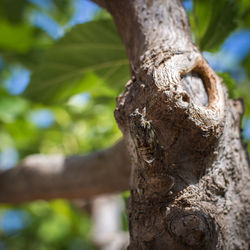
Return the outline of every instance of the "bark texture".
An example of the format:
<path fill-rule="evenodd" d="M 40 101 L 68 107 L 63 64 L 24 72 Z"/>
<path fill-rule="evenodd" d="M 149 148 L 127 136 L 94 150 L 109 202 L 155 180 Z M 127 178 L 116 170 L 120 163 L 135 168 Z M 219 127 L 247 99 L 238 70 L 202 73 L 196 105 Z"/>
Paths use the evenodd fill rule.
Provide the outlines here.
<path fill-rule="evenodd" d="M 28 157 L 16 167 L 8 170 L 0 172 L 0 203 L 17 203 L 39 199 L 46 199 L 46 200 L 58 198 L 72 199 L 81 198 L 87 199 L 100 194 L 120 192 L 128 189 L 128 183 L 130 168 L 129 158 L 123 141 L 121 141 L 114 146 L 108 149 L 85 156 L 74 156 L 66 157 L 58 155 L 54 156 L 38 155 L 33 155 Z"/>
<path fill-rule="evenodd" d="M 131 196 L 128 206 L 130 237 L 130 249 L 248 249 L 250 240 L 249 219 L 249 167 L 248 158 L 241 141 L 240 128 L 241 117 L 243 113 L 243 105 L 241 100 L 229 100 L 226 88 L 219 77 L 213 71 L 204 59 L 196 46 L 192 43 L 187 15 L 180 1 L 176 0 L 97 0 L 96 2 L 105 7 L 112 15 L 125 45 L 130 62 L 132 76 L 123 95 L 119 96 L 115 113 L 117 121 L 123 133 L 132 161 L 132 170 L 130 182 Z"/>

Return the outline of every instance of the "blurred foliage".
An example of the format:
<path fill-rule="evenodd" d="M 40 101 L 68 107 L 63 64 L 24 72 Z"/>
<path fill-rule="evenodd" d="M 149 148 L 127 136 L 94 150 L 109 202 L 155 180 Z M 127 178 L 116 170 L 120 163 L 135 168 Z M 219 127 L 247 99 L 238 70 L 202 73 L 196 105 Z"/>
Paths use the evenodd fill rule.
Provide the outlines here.
<path fill-rule="evenodd" d="M 14 250 L 46 250 L 63 249 L 67 250 L 69 249 L 80 250 L 84 249 L 89 250 L 95 249 L 90 240 L 90 233 L 91 225 L 89 217 L 81 211 L 74 207 L 68 202 L 60 200 L 50 202 L 40 201 L 29 204 L 25 204 L 14 208 L 3 207 L 0 211 L 1 214 L 6 214 L 15 218 L 16 220 L 16 225 L 18 225 L 17 221 L 19 221 L 20 228 L 10 228 L 5 232 L 0 230 L 0 239 L 7 246 L 7 249 Z M 15 213 L 19 216 L 14 217 Z"/>
<path fill-rule="evenodd" d="M 12 0 L 0 0 L 0 16 L 5 18 L 10 22 L 14 24 L 17 23 L 21 22 L 23 18 L 23 13 L 28 2 L 27 0 L 18 0 L 20 1 Z"/>
<path fill-rule="evenodd" d="M 111 20 L 101 20 L 78 25 L 74 28 L 46 52 L 42 60 L 33 71 L 31 82 L 23 95 L 35 101 L 39 101 L 47 103 L 54 103 L 69 97 L 79 92 L 88 91 L 101 81 L 103 86 L 107 86 L 116 96 L 121 91 L 122 87 L 129 77 L 128 62 L 124 47 L 119 36 L 118 36 L 113 23 Z M 85 76 L 89 71 L 102 78 Z"/>
<path fill-rule="evenodd" d="M 223 81 L 226 85 L 228 89 L 229 98 L 235 99 L 236 97 L 236 85 L 234 79 L 230 76 L 231 75 L 227 73 L 223 73 L 217 72 L 217 73 L 223 80 Z"/>
<path fill-rule="evenodd" d="M 250 79 L 250 54 L 244 59 L 243 64 L 242 64 L 245 69 L 248 76 Z"/>
<path fill-rule="evenodd" d="M 0 42 L 0 46 L 3 50 L 12 51 L 18 53 L 26 53 L 32 45 L 34 41 L 32 34 L 33 30 L 31 26 L 24 24 L 18 24 L 14 25 L 6 21 L 2 21 L 0 24 L 0 35 L 1 39 Z"/>
<path fill-rule="evenodd" d="M 250 2 L 247 0 L 240 1 L 236 0 L 219 0 L 221 1 L 213 0 L 193 0 L 193 9 L 189 14 L 191 27 L 194 34 L 194 38 L 196 43 L 200 46 L 201 51 L 208 50 L 213 51 L 218 50 L 227 37 L 237 28 L 242 27 L 246 28 L 250 28 Z"/>
<path fill-rule="evenodd" d="M 122 229 L 125 231 L 129 231 L 129 226 L 128 219 L 126 211 L 126 206 L 125 206 L 122 212 Z M 128 200 L 130 196 L 130 192 L 128 189 L 126 192 L 125 190 L 122 194 L 122 198 L 124 202 L 124 204 L 127 204 Z"/>
<path fill-rule="evenodd" d="M 217 49 L 221 44 L 228 36 L 237 26 L 236 20 L 238 20 L 240 11 L 239 10 L 239 4 L 236 3 L 236 1 L 220 0 L 221 1 L 214 0 L 204 1 L 194 0 L 194 6 L 193 11 L 191 17 L 192 23 L 191 21 L 192 27 L 195 31 L 195 35 L 197 42 L 200 46 L 201 51 L 208 50 Z"/>
<path fill-rule="evenodd" d="M 96 14 L 91 22 L 79 24 L 72 28 L 67 26 L 74 11 L 74 0 L 56 0 L 40 1 L 41 3 L 50 2 L 50 7 L 45 8 L 26 0 L 0 0 L 0 149 L 1 153 L 7 148 L 16 149 L 21 159 L 30 154 L 37 153 L 52 154 L 56 153 L 75 154 L 92 152 L 110 146 L 122 136 L 116 124 L 113 115 L 116 97 L 123 91 L 125 83 L 129 78 L 129 68 L 124 48 L 108 13 L 102 10 Z M 51 202 L 40 201 L 18 206 L 1 206 L 0 211 L 0 249 L 9 249 L 13 250 L 32 249 L 44 250 L 51 249 L 93 249 L 90 240 L 91 222 L 88 215 L 78 210 L 69 202 L 59 200 Z M 202 50 L 218 51 L 227 37 L 238 28 L 250 28 L 250 2 L 246 0 L 239 1 L 233 0 L 194 0 L 193 7 L 189 14 L 193 37 Z M 245 99 L 246 109 L 245 120 L 250 116 L 249 80 L 250 74 L 250 54 L 240 63 L 240 67 L 245 69 L 246 77 L 237 84 L 229 72 L 220 72 L 220 76 L 228 87 L 230 98 L 237 98 L 241 96 Z M 8 92 L 5 81 L 11 77 L 11 68 L 22 65 L 32 71 L 31 81 L 23 95 L 14 95 Z M 55 41 L 44 31 L 34 25 L 29 18 L 34 11 L 39 11 L 56 21 L 61 27 L 65 27 L 66 35 L 62 38 Z M 44 128 L 32 120 L 32 115 L 42 110 L 49 110 L 53 115 L 54 119 L 51 125 Z M 19 229 L 7 231 L 3 224 L 7 214 L 18 215 L 22 225 Z M 128 229 L 125 212 L 123 215 L 123 223 L 124 231 Z M 127 200 L 129 193 L 123 193 L 123 199 Z"/>

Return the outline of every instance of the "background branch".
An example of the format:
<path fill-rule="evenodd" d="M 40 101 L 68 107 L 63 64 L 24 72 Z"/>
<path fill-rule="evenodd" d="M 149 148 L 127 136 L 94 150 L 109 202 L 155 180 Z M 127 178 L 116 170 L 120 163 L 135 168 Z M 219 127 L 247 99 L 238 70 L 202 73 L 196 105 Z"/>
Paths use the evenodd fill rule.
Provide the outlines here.
<path fill-rule="evenodd" d="M 89 198 L 93 196 L 105 193 L 110 193 L 119 192 L 128 189 L 130 167 L 126 150 L 123 141 L 121 141 L 112 147 L 103 151 L 97 152 L 84 156 L 75 156 L 65 157 L 61 155 L 55 155 L 51 156 L 43 155 L 33 155 L 28 157 L 16 167 L 0 173 L 0 202 L 12 203 L 16 203 L 40 199 L 46 199 L 46 200 L 58 198 L 74 199 L 75 198 Z"/>

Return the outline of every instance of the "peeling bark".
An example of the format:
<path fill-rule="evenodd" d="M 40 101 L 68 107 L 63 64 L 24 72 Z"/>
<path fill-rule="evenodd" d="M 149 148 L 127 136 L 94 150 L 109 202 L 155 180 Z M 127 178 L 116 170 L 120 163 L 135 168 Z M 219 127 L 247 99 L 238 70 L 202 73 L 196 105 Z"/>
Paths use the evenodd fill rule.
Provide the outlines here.
<path fill-rule="evenodd" d="M 120 192 L 128 189 L 128 183 L 130 168 L 130 164 L 123 140 L 109 149 L 83 156 L 72 156 L 66 157 L 59 155 L 33 155 L 26 158 L 17 166 L 8 170 L 0 172 L 0 203 L 18 203 L 40 199 L 44 199 L 48 200 L 58 198 L 72 199 L 81 198 L 87 199 L 100 194 Z"/>
<path fill-rule="evenodd" d="M 206 62 L 196 46 L 192 43 L 187 15 L 179 0 L 174 0 L 109 0 L 100 2 L 112 15 L 125 45 L 130 62 L 132 76 L 123 95 L 118 97 L 115 117 L 124 136 L 132 161 L 132 170 L 130 182 L 131 197 L 128 206 L 128 213 L 130 229 L 130 249 L 248 249 L 250 240 L 249 219 L 249 167 L 248 158 L 240 138 L 240 124 L 243 111 L 242 100 L 229 100 L 226 87 Z"/>

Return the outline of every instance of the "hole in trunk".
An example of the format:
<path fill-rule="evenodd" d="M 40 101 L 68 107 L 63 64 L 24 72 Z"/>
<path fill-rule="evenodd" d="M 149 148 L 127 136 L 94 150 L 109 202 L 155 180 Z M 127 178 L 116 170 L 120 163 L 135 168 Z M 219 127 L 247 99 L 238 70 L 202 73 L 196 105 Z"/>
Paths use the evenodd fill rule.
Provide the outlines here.
<path fill-rule="evenodd" d="M 184 88 L 187 92 L 189 94 L 190 98 L 195 104 L 199 105 L 208 106 L 208 95 L 206 90 L 205 85 L 201 77 L 198 73 L 192 71 L 192 72 L 189 73 L 183 76 L 182 77 L 182 83 Z"/>

